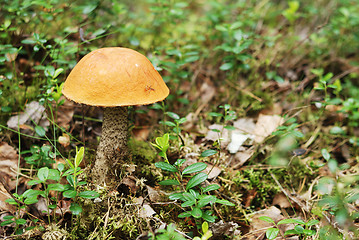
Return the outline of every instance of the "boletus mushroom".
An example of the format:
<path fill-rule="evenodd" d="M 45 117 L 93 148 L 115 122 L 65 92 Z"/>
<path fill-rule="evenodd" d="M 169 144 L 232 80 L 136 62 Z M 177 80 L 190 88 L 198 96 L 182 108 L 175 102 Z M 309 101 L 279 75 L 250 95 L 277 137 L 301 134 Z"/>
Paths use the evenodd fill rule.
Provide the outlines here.
<path fill-rule="evenodd" d="M 95 50 L 84 56 L 78 63 L 70 73 L 65 82 L 62 92 L 67 98 L 75 102 L 95 106 L 99 106 L 104 107 L 104 113 L 101 139 L 97 149 L 95 164 L 91 174 L 96 183 L 102 185 L 110 181 L 113 176 L 113 171 L 116 167 L 115 165 L 125 159 L 127 155 L 127 145 L 128 125 L 127 106 L 136 105 L 145 105 L 161 101 L 168 96 L 169 90 L 160 75 L 148 59 L 143 55 L 138 52 L 131 49 L 118 47 L 110 47 Z"/>

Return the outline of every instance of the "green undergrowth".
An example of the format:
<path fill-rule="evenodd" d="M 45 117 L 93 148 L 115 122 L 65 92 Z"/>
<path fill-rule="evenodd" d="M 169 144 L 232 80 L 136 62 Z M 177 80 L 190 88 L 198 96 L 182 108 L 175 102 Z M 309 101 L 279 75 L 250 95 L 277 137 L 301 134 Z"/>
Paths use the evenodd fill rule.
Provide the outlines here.
<path fill-rule="evenodd" d="M 60 219 L 44 217 L 35 220 L 29 215 L 4 216 L 8 224 L 2 224 L 4 236 L 18 234 L 29 227 L 45 232 L 67 231 L 69 239 L 136 239 L 139 235 L 149 233 L 154 235 L 161 224 L 177 223 L 160 230 L 164 237 L 177 236 L 174 229 L 204 240 L 214 232 L 206 227 L 208 222 L 221 220 L 237 222 L 243 235 L 249 232 L 251 222 L 248 216 L 272 205 L 273 198 L 284 188 L 295 197 L 311 190 L 313 199 L 307 200 L 306 204 L 312 207 L 303 220 L 292 220 L 292 216 L 301 216 L 303 211 L 296 206 L 288 211 L 287 221 L 294 223 L 298 228 L 290 234 L 309 239 L 350 239 L 357 232 L 358 170 L 359 140 L 358 129 L 359 122 L 358 47 L 359 5 L 350 0 L 310 1 L 275 1 L 261 0 L 217 1 L 145 0 L 137 1 L 83 0 L 71 2 L 61 0 L 37 1 L 3 0 L 0 17 L 0 144 L 9 143 L 20 155 L 18 159 L 19 178 L 41 179 L 37 187 L 43 196 L 54 177 L 45 178 L 43 173 L 48 171 L 63 174 L 72 167 L 65 164 L 67 159 L 73 160 L 85 139 L 86 148 L 79 178 L 87 184 L 70 186 L 79 192 L 97 190 L 101 196 L 96 201 L 69 194 L 75 211 L 82 207 L 81 217 L 68 213 Z M 171 91 L 165 102 L 137 108 L 129 114 L 135 130 L 151 128 L 148 139 L 139 141 L 130 134 L 128 145 L 131 156 L 117 168 L 118 188 L 112 192 L 105 189 L 99 189 L 86 179 L 86 174 L 93 163 L 99 136 L 100 111 L 67 104 L 61 94 L 62 85 L 71 70 L 84 55 L 95 49 L 112 46 L 129 47 L 147 56 L 160 73 Z M 256 122 L 260 115 L 280 115 L 285 122 L 261 143 L 245 142 L 243 146 L 247 151 L 252 145 L 253 154 L 240 168 L 232 169 L 227 165 L 233 155 L 220 147 L 221 141 L 206 141 L 208 125 L 221 124 L 231 131 L 233 122 L 242 118 L 251 118 Z M 146 185 L 162 193 L 161 202 L 169 203 L 150 206 L 156 211 L 155 219 L 140 218 L 135 214 L 140 208 L 133 200 L 142 197 L 148 200 Z M 27 104 L 34 101 L 45 107 L 47 125 L 29 116 L 28 121 L 10 130 L 7 121 L 25 110 Z M 198 171 L 209 163 L 223 169 L 216 179 L 207 182 L 206 176 Z M 62 187 L 73 182 L 64 174 L 55 189 L 59 195 L 68 190 Z M 180 167 L 191 153 L 196 159 L 195 167 L 185 170 Z M 156 140 L 168 134 L 168 149 L 159 149 Z M 278 236 L 278 226 L 276 221 L 267 233 L 268 240 Z M 45 196 L 49 209 L 55 207 L 56 199 Z M 30 204 L 18 202 L 16 211 L 20 213 Z M 74 114 L 74 118 L 64 121 L 61 117 L 66 115 L 66 109 Z M 136 186 L 133 191 L 129 183 L 123 183 L 122 179 L 132 179 Z M 78 116 L 89 113 L 97 122 L 85 117 L 83 123 Z M 20 192 L 17 198 L 24 202 L 27 196 Z M 65 169 L 58 169 L 58 162 L 64 163 Z M 206 190 L 204 184 L 218 184 Z M 41 196 L 30 195 L 33 202 Z M 267 223 L 272 223 L 272 219 L 264 218 Z M 174 191 L 178 194 L 169 198 Z"/>

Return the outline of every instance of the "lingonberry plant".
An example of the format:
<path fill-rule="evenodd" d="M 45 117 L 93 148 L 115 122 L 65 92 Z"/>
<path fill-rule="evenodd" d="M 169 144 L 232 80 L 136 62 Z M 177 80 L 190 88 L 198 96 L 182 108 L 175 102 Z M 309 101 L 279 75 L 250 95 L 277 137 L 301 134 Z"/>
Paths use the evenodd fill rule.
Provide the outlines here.
<path fill-rule="evenodd" d="M 216 204 L 221 204 L 231 206 L 235 205 L 227 200 L 219 199 L 214 195 L 210 195 L 209 192 L 217 190 L 221 187 L 217 184 L 207 184 L 207 186 L 199 186 L 207 180 L 208 175 L 202 171 L 207 168 L 207 164 L 202 162 L 198 162 L 190 165 L 181 170 L 181 167 L 186 160 L 184 159 L 179 159 L 173 164 L 170 163 L 167 157 L 167 151 L 169 147 L 169 134 L 165 134 L 161 137 L 157 137 L 153 145 L 160 150 L 159 155 L 165 160 L 160 162 L 156 162 L 155 166 L 163 170 L 172 174 L 172 178 L 159 182 L 160 185 L 169 185 L 175 187 L 175 192 L 170 195 L 168 199 L 175 200 L 179 200 L 182 202 L 181 207 L 185 209 L 185 211 L 177 216 L 181 218 L 190 217 L 194 217 L 196 220 L 201 219 L 208 222 L 214 222 L 216 218 L 213 214 L 213 206 Z"/>

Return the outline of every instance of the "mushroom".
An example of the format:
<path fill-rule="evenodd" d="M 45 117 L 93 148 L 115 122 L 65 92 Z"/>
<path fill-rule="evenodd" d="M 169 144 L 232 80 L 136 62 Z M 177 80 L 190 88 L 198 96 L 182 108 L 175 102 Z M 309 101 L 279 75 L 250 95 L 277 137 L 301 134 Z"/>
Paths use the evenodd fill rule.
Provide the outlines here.
<path fill-rule="evenodd" d="M 161 101 L 168 96 L 169 90 L 160 75 L 155 69 L 149 60 L 143 55 L 131 49 L 118 47 L 110 47 L 108 48 L 102 48 L 91 52 L 82 58 L 70 73 L 65 82 L 62 93 L 69 99 L 79 103 L 95 106 L 99 106 L 104 107 L 104 113 L 101 139 L 97 149 L 95 164 L 91 174 L 93 179 L 99 184 L 103 184 L 110 182 L 115 166 L 121 159 L 125 159 L 127 155 L 127 133 L 128 125 L 127 106 L 136 105 L 145 105 Z"/>

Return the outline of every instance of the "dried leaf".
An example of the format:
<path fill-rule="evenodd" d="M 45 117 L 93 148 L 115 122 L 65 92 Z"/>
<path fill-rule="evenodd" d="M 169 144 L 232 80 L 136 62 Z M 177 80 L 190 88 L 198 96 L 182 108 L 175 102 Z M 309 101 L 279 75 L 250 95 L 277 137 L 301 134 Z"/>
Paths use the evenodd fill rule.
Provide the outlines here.
<path fill-rule="evenodd" d="M 221 147 L 224 147 L 228 145 L 230 141 L 229 132 L 229 130 L 225 129 L 223 125 L 215 124 L 208 126 L 209 129 L 205 138 L 206 140 L 211 141 L 219 141 L 217 140 L 221 139 Z"/>
<path fill-rule="evenodd" d="M 65 101 L 63 102 L 65 103 L 58 107 L 57 114 L 57 124 L 61 127 L 67 129 L 69 128 L 70 123 L 72 120 L 74 114 L 75 104 L 71 101 L 70 101 L 63 97 L 62 98 L 61 96 L 60 101 Z"/>
<path fill-rule="evenodd" d="M 207 168 L 204 170 L 202 171 L 208 174 L 208 179 L 212 179 L 216 177 L 221 173 L 222 169 L 216 166 L 212 167 L 214 166 L 210 164 L 208 164 Z"/>
<path fill-rule="evenodd" d="M 151 208 L 151 207 L 148 203 L 144 202 L 144 201 L 143 197 L 137 197 L 139 198 L 135 198 L 134 201 L 135 203 L 139 204 L 139 209 L 140 207 L 138 214 L 139 217 L 144 218 L 150 217 L 157 213 Z"/>
<path fill-rule="evenodd" d="M 11 190 L 15 189 L 16 185 L 16 181 L 14 180 L 16 177 L 16 173 L 18 169 L 18 155 L 15 149 L 6 143 L 4 142 L 0 144 L 0 171 L 2 174 L 10 190 Z"/>
<path fill-rule="evenodd" d="M 227 147 L 228 151 L 232 154 L 233 154 L 237 153 L 240 148 L 246 140 L 252 136 L 253 135 L 244 134 L 243 132 L 239 131 L 232 131 L 231 136 L 231 141 Z"/>
<path fill-rule="evenodd" d="M 241 151 L 237 152 L 234 156 L 234 160 L 231 165 L 234 169 L 238 168 L 245 164 L 247 160 L 248 161 L 251 158 L 255 151 L 252 149 L 246 149 L 245 151 Z"/>
<path fill-rule="evenodd" d="M 280 221 L 281 220 L 285 218 L 282 215 L 280 210 L 274 206 L 270 207 L 270 208 L 256 212 L 251 218 L 252 221 L 250 227 L 250 231 L 253 232 L 254 237 L 260 239 L 259 237 L 263 235 L 264 236 L 266 229 L 274 225 L 270 223 L 260 219 L 261 216 L 265 216 L 269 217 L 275 221 L 276 222 Z"/>
<path fill-rule="evenodd" d="M 59 137 L 58 142 L 64 147 L 66 147 L 70 145 L 70 138 L 68 134 L 63 133 L 63 135 Z"/>
<path fill-rule="evenodd" d="M 282 193 L 277 193 L 274 198 L 272 203 L 273 205 L 277 205 L 281 207 L 282 208 L 287 208 L 291 207 L 291 205 L 286 196 Z"/>
<path fill-rule="evenodd" d="M 146 185 L 149 197 L 149 198 L 151 201 L 152 202 L 157 202 L 161 201 L 162 197 L 161 198 L 162 193 L 161 195 L 160 191 L 158 191 L 155 189 L 151 187 Z"/>
<path fill-rule="evenodd" d="M 35 123 L 39 126 L 44 128 L 47 129 L 47 128 L 50 124 L 51 123 L 47 120 L 47 116 L 45 112 L 45 107 L 39 104 L 39 102 L 33 101 L 27 104 L 24 112 L 16 116 L 11 117 L 7 122 L 7 126 L 10 128 L 14 129 L 18 129 L 19 124 L 20 125 L 24 126 L 25 125 L 29 125 L 25 128 L 29 128 L 29 126 L 35 127 Z"/>
<path fill-rule="evenodd" d="M 213 238 L 218 239 L 222 239 L 224 235 L 225 236 L 240 236 L 241 232 L 238 229 L 239 227 L 237 223 L 231 222 L 224 222 L 223 220 L 219 221 L 219 222 L 211 224 L 211 226 L 210 226 L 213 236 Z"/>
<path fill-rule="evenodd" d="M 269 136 L 272 132 L 276 130 L 276 128 L 282 124 L 283 120 L 284 119 L 277 115 L 264 115 L 260 114 L 257 122 L 255 130 L 254 129 L 255 138 L 254 140 L 258 143 L 259 143 L 263 142 L 265 138 Z"/>

